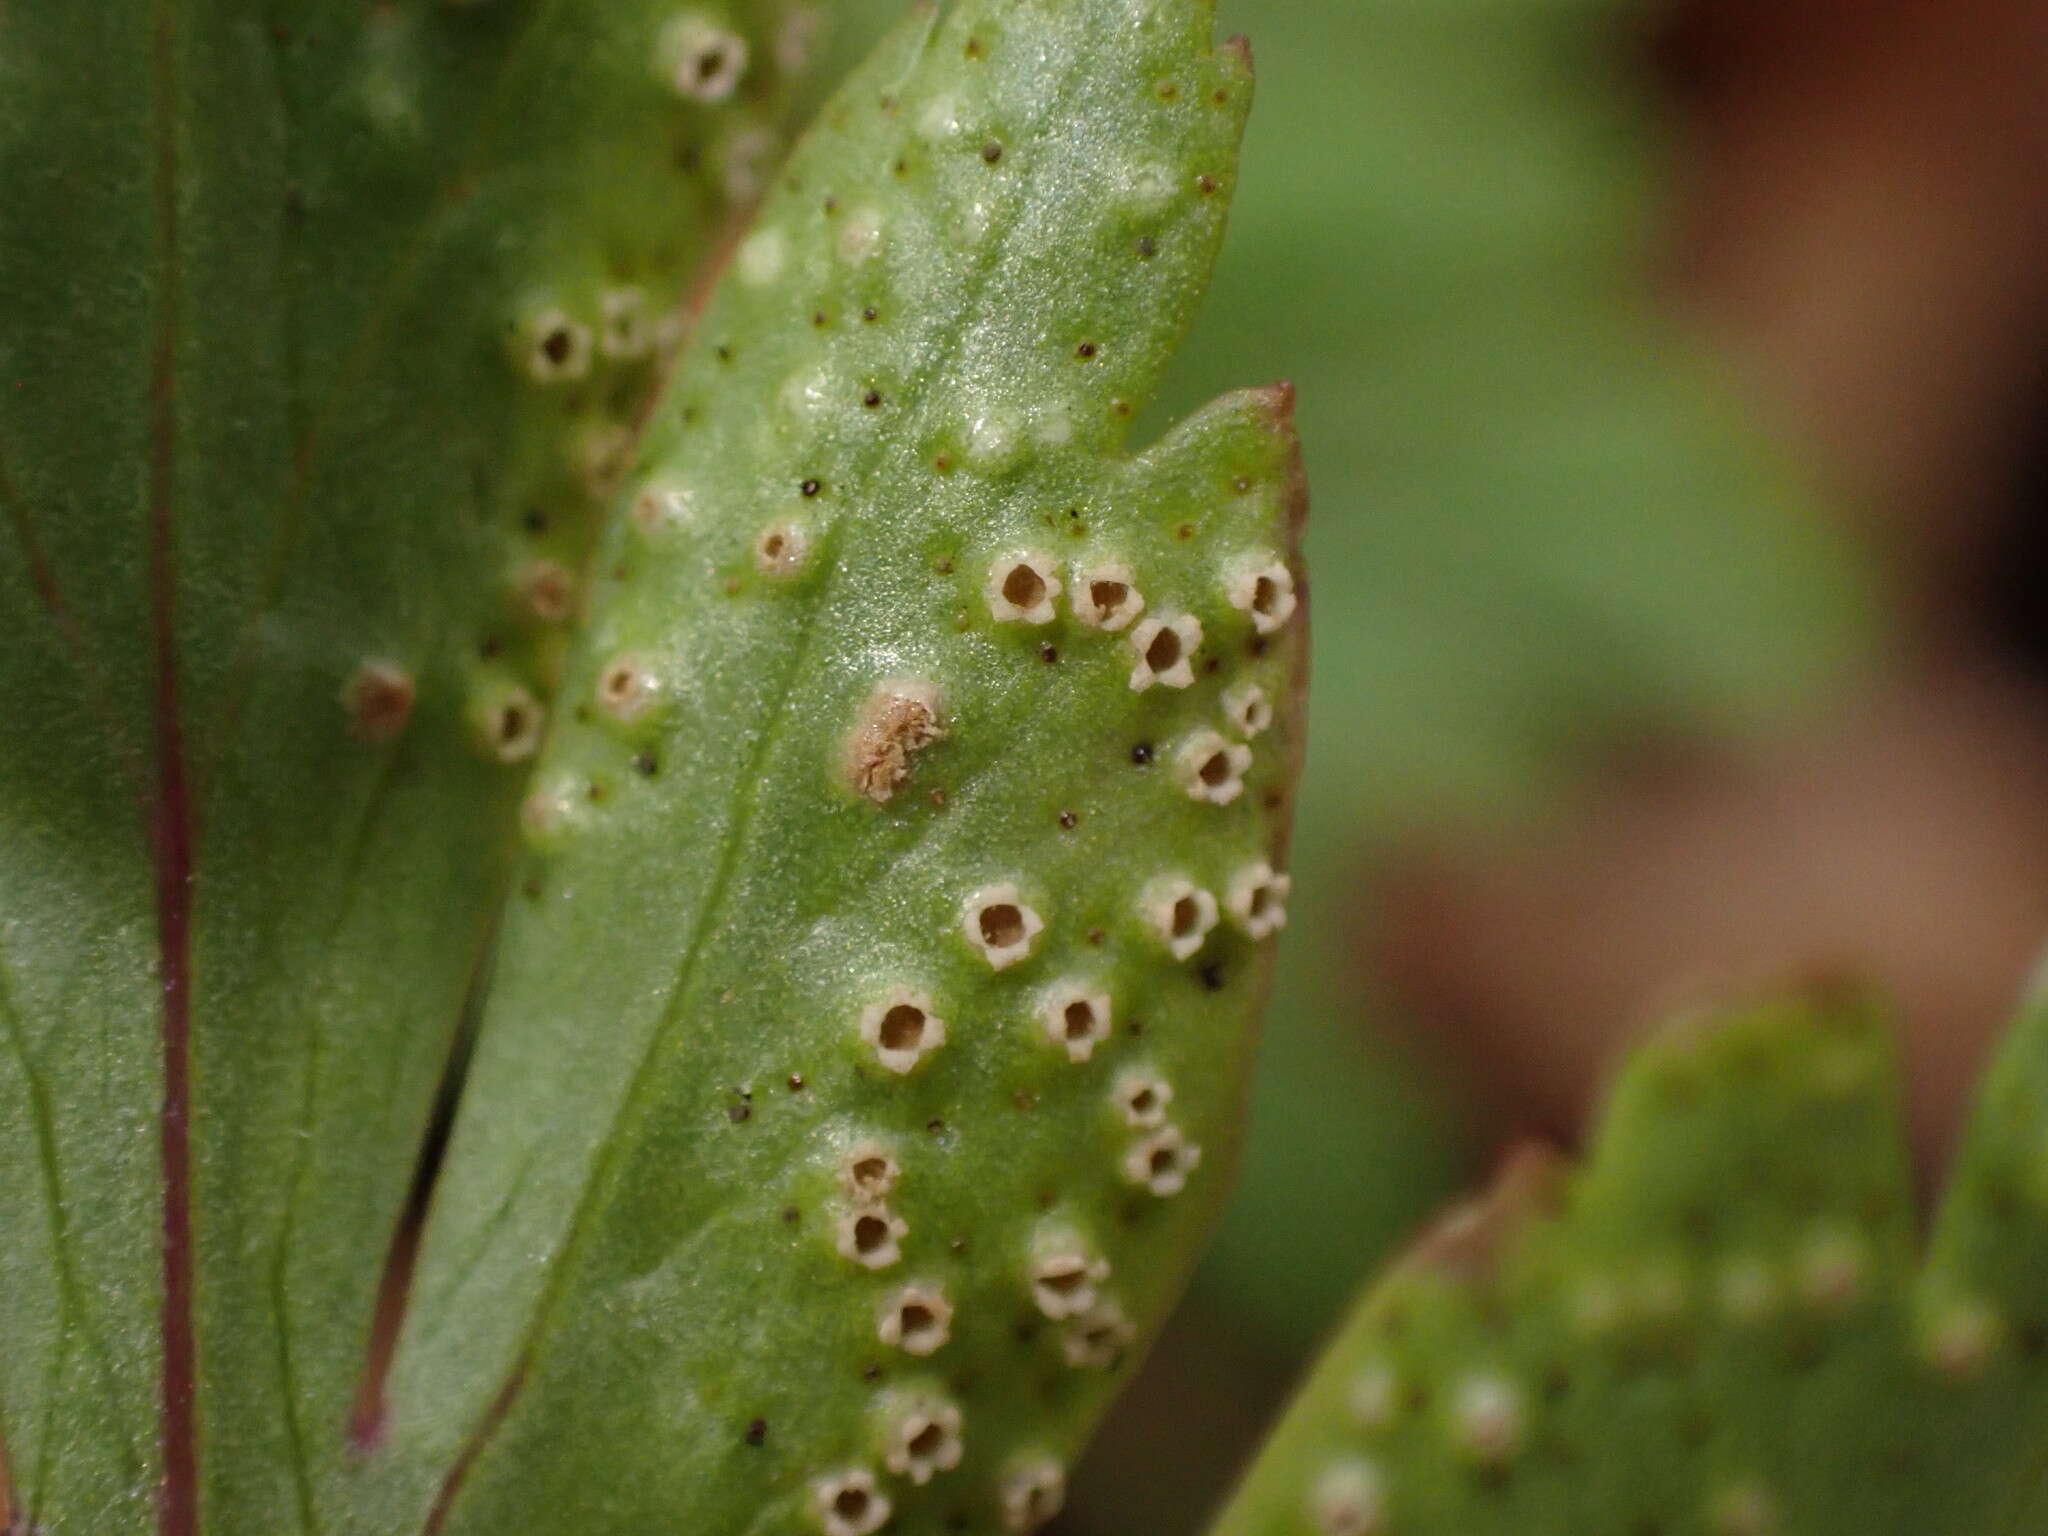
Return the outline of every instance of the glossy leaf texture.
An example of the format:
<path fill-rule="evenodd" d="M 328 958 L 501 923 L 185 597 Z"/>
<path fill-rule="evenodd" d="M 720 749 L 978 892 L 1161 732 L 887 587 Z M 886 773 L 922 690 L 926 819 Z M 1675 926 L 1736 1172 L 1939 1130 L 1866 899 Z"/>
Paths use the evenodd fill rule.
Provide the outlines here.
<path fill-rule="evenodd" d="M 516 848 L 515 818 L 597 519 L 677 331 L 684 286 L 775 154 L 776 105 L 791 35 L 816 19 L 810 6 L 706 3 L 683 30 L 664 3 L 153 0 L 107 6 L 24 0 L 0 15 L 0 512 L 0 587 L 10 624 L 0 660 L 0 1411 L 16 1517 L 33 1529 L 105 1535 L 321 1529 L 368 1351 L 378 1281 Z"/>
<path fill-rule="evenodd" d="M 1819 995 L 1693 1023 L 1644 1048 L 1618 1084 L 1588 1163 L 1574 1173 L 1539 1158 L 1513 1164 L 1490 1198 L 1447 1219 L 1371 1292 L 1325 1356 L 1217 1528 L 1221 1536 L 1378 1536 L 1383 1533 L 1696 1531 L 1721 1536 L 1800 1532 L 1994 1533 L 2039 1529 L 2048 1509 L 2048 1073 L 2048 1005 L 2031 1000 L 1991 1072 L 1925 1246 L 1918 1239 L 1889 1031 L 1862 999 Z"/>
<path fill-rule="evenodd" d="M 1034 1530 L 1059 1503 L 1067 1463 L 1182 1284 L 1232 1167 L 1252 1034 L 1286 900 L 1285 833 L 1298 757 L 1304 599 L 1294 552 L 1303 496 L 1285 386 L 1226 396 L 1135 454 L 1125 438 L 1191 316 L 1221 237 L 1251 80 L 1246 48 L 1210 43 L 1207 5 L 1188 0 L 989 0 L 911 16 L 829 104 L 743 241 L 661 406 L 596 563 L 591 613 L 568 662 L 560 717 L 523 810 L 528 847 L 389 1384 L 382 1441 L 349 1501 L 364 1530 L 499 1531 L 542 1510 L 561 1532 Z"/>

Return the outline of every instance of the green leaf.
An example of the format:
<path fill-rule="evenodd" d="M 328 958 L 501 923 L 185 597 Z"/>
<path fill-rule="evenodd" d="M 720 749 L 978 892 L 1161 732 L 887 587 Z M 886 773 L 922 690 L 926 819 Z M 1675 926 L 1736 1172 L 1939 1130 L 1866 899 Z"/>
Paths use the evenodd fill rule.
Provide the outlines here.
<path fill-rule="evenodd" d="M 0 656 L 0 1232 L 0 1412 L 18 1517 L 58 1531 L 314 1530 L 322 1480 L 342 1465 L 382 1267 L 514 853 L 513 818 L 599 507 L 655 378 L 684 284 L 773 141 L 783 5 L 704 5 L 686 36 L 666 4 L 208 3 L 90 6 L 27 0 L 0 20 L 0 288 L 9 298 L 0 336 L 0 585 L 13 624 Z M 748 45 L 738 80 L 678 72 L 706 36 Z"/>
<path fill-rule="evenodd" d="M 1177 0 L 993 0 L 911 18 L 829 105 L 731 262 L 598 559 L 593 611 L 567 665 L 563 717 L 535 775 L 524 865 L 391 1378 L 385 1448 L 362 1475 L 361 1529 L 500 1530 L 541 1508 L 575 1531 L 862 1532 L 1034 1527 L 1056 1504 L 1065 1464 L 1181 1285 L 1232 1165 L 1252 1025 L 1285 897 L 1281 849 L 1298 753 L 1301 638 L 1293 547 L 1302 498 L 1285 388 L 1226 396 L 1135 457 L 1124 439 L 1190 316 L 1219 240 L 1251 78 L 1245 49 L 1209 45 L 1206 6 Z"/>
<path fill-rule="evenodd" d="M 1517 1163 L 1488 1201 L 1449 1218 L 1371 1292 L 1326 1355 L 1217 1527 L 1218 1535 L 1530 1532 L 1996 1532 L 2035 1529 L 2048 1489 L 2048 1294 L 2038 1282 L 2048 1245 L 2048 1187 L 2040 1176 L 2048 1119 L 2042 1072 L 2048 1006 L 2030 1002 L 1991 1076 L 1924 1260 L 1915 1261 L 1914 1214 L 1889 1036 L 1871 1008 L 1854 999 L 1820 996 L 1691 1025 L 1645 1048 L 1621 1078 L 1584 1171 Z"/>

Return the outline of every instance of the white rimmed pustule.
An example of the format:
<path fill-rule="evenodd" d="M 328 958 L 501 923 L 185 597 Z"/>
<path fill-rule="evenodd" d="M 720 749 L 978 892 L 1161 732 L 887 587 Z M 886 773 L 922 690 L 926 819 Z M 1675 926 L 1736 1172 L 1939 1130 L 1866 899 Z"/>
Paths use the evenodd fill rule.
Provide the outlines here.
<path fill-rule="evenodd" d="M 800 524 L 789 521 L 777 521 L 764 528 L 756 537 L 753 548 L 754 563 L 761 573 L 772 578 L 788 578 L 801 572 L 808 563 L 811 547 L 809 532 Z"/>
<path fill-rule="evenodd" d="M 619 488 L 632 464 L 635 436 L 628 427 L 606 420 L 590 422 L 577 433 L 571 448 L 571 461 L 585 494 L 594 500 L 607 500 Z"/>
<path fill-rule="evenodd" d="M 843 1212 L 835 1224 L 835 1245 L 842 1256 L 866 1269 L 879 1270 L 892 1266 L 901 1260 L 901 1240 L 908 1235 L 908 1223 L 885 1206 L 877 1203 Z"/>
<path fill-rule="evenodd" d="M 705 14 L 692 12 L 675 17 L 662 31 L 659 48 L 659 65 L 674 90 L 685 99 L 716 105 L 730 99 L 745 74 L 750 53 L 745 39 Z"/>
<path fill-rule="evenodd" d="M 1267 693 L 1256 683 L 1242 682 L 1226 690 L 1222 697 L 1224 715 L 1231 727 L 1247 739 L 1255 738 L 1271 727 L 1274 711 Z"/>
<path fill-rule="evenodd" d="M 936 1284 L 912 1283 L 902 1287 L 885 1300 L 878 1317 L 877 1336 L 884 1345 L 921 1357 L 932 1354 L 949 1341 L 953 1308 L 942 1287 Z"/>
<path fill-rule="evenodd" d="M 1231 877 L 1226 894 L 1226 904 L 1237 925 L 1252 939 L 1264 939 L 1284 927 L 1287 920 L 1287 900 L 1291 887 L 1291 876 L 1274 872 L 1266 860 L 1258 860 L 1241 868 Z"/>
<path fill-rule="evenodd" d="M 808 70 L 815 57 L 823 24 L 823 17 L 819 7 L 812 4 L 801 4 L 787 12 L 775 38 L 774 56 L 777 67 L 787 75 L 800 75 Z"/>
<path fill-rule="evenodd" d="M 964 1451 L 962 1435 L 963 1416 L 957 1405 L 933 1392 L 907 1391 L 886 1393 L 878 1407 L 884 1421 L 883 1442 L 884 1465 L 892 1472 L 921 1487 L 938 1474 L 958 1467 Z"/>
<path fill-rule="evenodd" d="M 478 743 L 490 757 L 507 764 L 526 761 L 535 755 L 545 732 L 546 709 L 532 693 L 521 685 L 508 684 L 487 689 L 471 706 L 471 726 Z"/>
<path fill-rule="evenodd" d="M 984 589 L 991 615 L 999 622 L 1018 622 L 1035 625 L 1050 623 L 1055 615 L 1055 603 L 1064 588 L 1059 573 L 1059 562 L 1043 552 L 1027 551 L 1004 555 L 991 563 Z"/>
<path fill-rule="evenodd" d="M 1067 1503 L 1067 1468 L 1049 1456 L 1031 1456 L 1009 1467 L 995 1490 L 995 1496 L 1004 1510 L 1004 1530 L 1025 1536 L 1050 1524 Z"/>
<path fill-rule="evenodd" d="M 858 1207 L 879 1206 L 896 1186 L 901 1176 L 901 1168 L 891 1149 L 878 1140 L 864 1139 L 854 1144 L 841 1158 L 838 1167 L 838 1180 L 842 1189 Z"/>
<path fill-rule="evenodd" d="M 964 899 L 961 909 L 961 928 L 970 945 L 983 956 L 992 969 L 1001 970 L 1028 957 L 1045 925 L 1037 912 L 1025 902 L 1014 882 L 1001 882 L 978 888 Z"/>
<path fill-rule="evenodd" d="M 1062 1354 L 1067 1364 L 1076 1369 L 1108 1369 L 1117 1364 L 1136 1338 L 1136 1329 L 1114 1299 L 1102 1298 L 1086 1312 L 1068 1321 L 1061 1335 Z"/>
<path fill-rule="evenodd" d="M 1164 876 L 1149 882 L 1138 902 L 1142 919 L 1176 959 L 1186 960 L 1198 951 L 1218 920 L 1218 907 L 1214 894 L 1179 876 Z"/>
<path fill-rule="evenodd" d="M 1111 1101 L 1126 1124 L 1138 1129 L 1152 1129 L 1164 1124 L 1168 1108 L 1173 1100 L 1172 1084 L 1154 1072 L 1136 1068 L 1119 1076 L 1112 1090 Z"/>
<path fill-rule="evenodd" d="M 529 792 L 522 802 L 520 816 L 522 834 L 528 846 L 538 850 L 560 848 L 591 816 L 590 784 L 586 778 L 572 772 L 557 771 L 549 774 Z"/>
<path fill-rule="evenodd" d="M 1110 1263 L 1091 1252 L 1072 1237 L 1051 1237 L 1035 1245 L 1028 1272 L 1032 1299 L 1044 1316 L 1057 1321 L 1085 1314 L 1097 1304 L 1100 1286 L 1110 1277 Z"/>
<path fill-rule="evenodd" d="M 867 1005 L 860 1018 L 859 1032 L 884 1068 L 900 1075 L 912 1071 L 924 1058 L 946 1042 L 946 1028 L 929 993 L 898 984 Z"/>
<path fill-rule="evenodd" d="M 2007 1329 L 1999 1313 L 1978 1299 L 1959 1299 L 1948 1302 L 1923 1320 L 1920 1328 L 1919 1355 L 1940 1376 L 1956 1384 L 1972 1380 L 1982 1374 L 2004 1341 Z"/>
<path fill-rule="evenodd" d="M 1271 634 L 1283 627 L 1295 612 L 1297 601 L 1294 575 L 1284 563 L 1268 556 L 1246 561 L 1233 570 L 1226 583 L 1226 595 L 1232 605 L 1247 614 L 1258 634 Z"/>
<path fill-rule="evenodd" d="M 519 355 L 524 372 L 535 382 L 546 384 L 573 382 L 589 375 L 594 347 L 590 329 L 557 307 L 544 307 L 528 315 L 521 325 Z"/>
<path fill-rule="evenodd" d="M 1048 1038 L 1064 1050 L 1069 1060 L 1076 1063 L 1088 1061 L 1097 1046 L 1109 1038 L 1111 1031 L 1111 1002 L 1107 992 L 1079 980 L 1065 980 L 1052 985 L 1040 999 L 1037 1010 L 1039 1019 Z"/>
<path fill-rule="evenodd" d="M 1218 805 L 1229 805 L 1243 793 L 1245 775 L 1251 766 L 1252 752 L 1248 746 L 1228 741 L 1217 732 L 1205 729 L 1194 733 L 1183 741 L 1174 756 L 1177 774 L 1186 793 L 1195 800 Z"/>
<path fill-rule="evenodd" d="M 1132 1144 L 1124 1155 L 1122 1169 L 1125 1179 L 1162 1198 L 1179 1194 L 1202 1159 L 1201 1147 L 1187 1140 L 1178 1127 L 1167 1123 Z"/>
<path fill-rule="evenodd" d="M 879 1490 L 874 1474 L 867 1468 L 853 1467 L 830 1473 L 813 1481 L 811 1492 L 812 1512 L 824 1536 L 870 1536 L 888 1522 L 892 1513 L 891 1501 Z"/>
<path fill-rule="evenodd" d="M 600 298 L 601 322 L 597 337 L 599 349 L 605 356 L 618 360 L 632 360 L 646 356 L 653 348 L 653 330 L 649 320 L 647 297 L 644 290 L 632 285 L 607 290 Z"/>
<path fill-rule="evenodd" d="M 1496 1466 L 1515 1457 L 1523 1444 L 1525 1412 L 1521 1391 L 1513 1382 L 1495 1373 L 1471 1375 L 1458 1385 L 1449 1406 L 1451 1431 L 1460 1450 L 1475 1461 Z"/>
<path fill-rule="evenodd" d="M 349 734 L 364 742 L 382 743 L 395 740 L 405 729 L 416 701 L 416 683 L 410 671 L 393 663 L 371 659 L 360 664 L 341 688 L 340 703 L 347 718 Z"/>
<path fill-rule="evenodd" d="M 660 695 L 660 679 L 647 658 L 636 653 L 621 653 L 606 663 L 599 676 L 596 689 L 597 703 L 607 716 L 629 724 L 642 718 L 653 708 Z"/>
<path fill-rule="evenodd" d="M 1130 643 L 1136 659 L 1129 680 L 1130 689 L 1142 692 L 1156 685 L 1177 689 L 1189 687 L 1195 681 L 1192 659 L 1202 643 L 1203 634 L 1200 622 L 1191 614 L 1144 619 L 1130 633 Z"/>
<path fill-rule="evenodd" d="M 842 765 L 847 780 L 857 793 L 878 804 L 887 803 L 911 772 L 915 755 L 946 734 L 940 694 L 936 685 L 922 678 L 888 678 L 874 687 L 861 705 L 843 746 Z"/>
<path fill-rule="evenodd" d="M 656 540 L 689 522 L 693 508 L 693 500 L 688 490 L 676 483 L 663 481 L 647 484 L 639 489 L 632 501 L 630 515 L 635 528 L 647 539 Z"/>
<path fill-rule="evenodd" d="M 574 574 L 558 561 L 542 559 L 522 563 L 512 573 L 510 584 L 514 604 L 523 617 L 544 623 L 562 623 L 574 615 L 578 586 Z"/>
<path fill-rule="evenodd" d="M 1368 1432 L 1380 1432 L 1393 1426 L 1399 1414 L 1402 1398 L 1401 1380 L 1395 1368 L 1382 1359 L 1365 1363 L 1354 1376 L 1346 1401 L 1353 1421 L 1359 1428 Z"/>
<path fill-rule="evenodd" d="M 998 1497 L 1005 1531 L 1021 1536 L 1030 1536 L 1052 1521 L 1065 1506 L 1066 1478 L 1063 1465 L 1049 1457 L 1030 1457 L 1014 1464 L 1002 1474 L 998 1486 Z"/>
<path fill-rule="evenodd" d="M 1076 619 L 1085 626 L 1116 633 L 1126 628 L 1142 614 L 1146 603 L 1129 567 L 1118 561 L 1073 568 L 1071 605 Z"/>
<path fill-rule="evenodd" d="M 1382 1536 L 1389 1528 L 1383 1475 L 1375 1464 L 1362 1458 L 1346 1458 L 1323 1469 L 1309 1492 L 1307 1512 L 1317 1536 Z"/>

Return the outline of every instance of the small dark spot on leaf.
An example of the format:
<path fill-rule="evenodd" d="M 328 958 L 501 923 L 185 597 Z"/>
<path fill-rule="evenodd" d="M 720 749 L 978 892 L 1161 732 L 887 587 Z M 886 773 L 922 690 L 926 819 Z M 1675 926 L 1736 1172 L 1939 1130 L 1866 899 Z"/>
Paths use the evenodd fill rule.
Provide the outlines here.
<path fill-rule="evenodd" d="M 758 1417 L 749 1422 L 745 1435 L 745 1444 L 754 1447 L 758 1447 L 764 1444 L 768 1428 L 766 1420 Z"/>
<path fill-rule="evenodd" d="M 935 789 L 929 793 L 930 802 L 936 807 L 944 808 L 946 802 L 946 796 L 943 790 Z"/>
<path fill-rule="evenodd" d="M 1225 973 L 1221 963 L 1212 961 L 1200 968 L 1199 977 L 1202 985 L 1209 991 L 1219 991 L 1225 986 Z"/>
<path fill-rule="evenodd" d="M 1076 348 L 1076 356 L 1084 361 L 1094 358 L 1097 354 L 1097 345 L 1091 341 L 1085 341 Z"/>
<path fill-rule="evenodd" d="M 1178 84 L 1171 81 L 1160 81 L 1156 87 L 1157 96 L 1163 101 L 1171 101 L 1177 98 L 1178 92 Z"/>
<path fill-rule="evenodd" d="M 835 197 L 828 195 L 823 200 L 822 204 L 823 212 L 828 216 L 836 214 L 838 205 Z"/>
<path fill-rule="evenodd" d="M 1176 538 L 1182 541 L 1186 541 L 1193 538 L 1195 530 L 1191 524 L 1183 523 L 1176 528 Z"/>
<path fill-rule="evenodd" d="M 1134 765 L 1142 767 L 1149 765 L 1153 757 L 1153 746 L 1148 742 L 1140 742 L 1132 747 L 1129 754 L 1130 760 Z"/>
<path fill-rule="evenodd" d="M 802 1091 L 805 1087 L 805 1080 L 800 1073 L 791 1072 L 786 1079 L 786 1085 L 789 1091 L 794 1092 Z"/>
<path fill-rule="evenodd" d="M 1041 1210 L 1050 1210 L 1057 1202 L 1057 1192 L 1050 1189 L 1040 1191 L 1037 1197 L 1037 1204 Z"/>
<path fill-rule="evenodd" d="M 813 478 L 809 478 L 802 481 L 799 488 L 802 495 L 807 498 L 817 497 L 822 487 L 819 481 Z"/>
<path fill-rule="evenodd" d="M 1048 664 L 1056 663 L 1058 659 L 1058 653 L 1055 647 L 1048 643 L 1040 645 L 1039 653 L 1041 661 Z"/>
<path fill-rule="evenodd" d="M 935 1117 L 926 1122 L 925 1129 L 930 1133 L 937 1134 L 942 1132 L 945 1128 L 943 1120 Z"/>
<path fill-rule="evenodd" d="M 541 881 L 536 877 L 530 877 L 522 883 L 522 893 L 530 899 L 538 898 L 542 890 Z"/>
<path fill-rule="evenodd" d="M 873 1381 L 879 1378 L 881 1374 L 881 1368 L 878 1364 L 870 1363 L 863 1368 L 862 1377 L 865 1381 Z"/>
<path fill-rule="evenodd" d="M 729 1106 L 727 1110 L 727 1114 L 730 1121 L 735 1124 L 743 1123 L 750 1118 L 752 1110 L 750 1105 L 742 1103 Z"/>
<path fill-rule="evenodd" d="M 1137 256 L 1142 259 L 1150 259 L 1157 255 L 1158 246 L 1156 239 L 1151 236 L 1141 236 L 1136 239 L 1134 246 Z"/>
<path fill-rule="evenodd" d="M 1035 1108 L 1037 1101 L 1035 1093 L 1028 1089 L 1019 1089 L 1013 1096 L 1013 1104 L 1017 1110 L 1027 1112 Z"/>
<path fill-rule="evenodd" d="M 1261 636 L 1252 638 L 1247 647 L 1248 652 L 1255 658 L 1265 655 L 1269 643 L 1265 637 Z"/>
<path fill-rule="evenodd" d="M 523 515 L 522 525 L 528 533 L 537 535 L 545 531 L 548 525 L 546 514 L 538 509 L 530 509 Z"/>
<path fill-rule="evenodd" d="M 1059 813 L 1059 823 L 1061 827 L 1070 830 L 1077 825 L 1078 819 L 1077 814 L 1070 810 L 1064 810 Z"/>
<path fill-rule="evenodd" d="M 643 776 L 652 777 L 658 773 L 659 767 L 658 761 L 652 753 L 643 751 L 635 755 L 632 760 L 632 767 Z"/>
<path fill-rule="evenodd" d="M 966 43 L 964 49 L 965 58 L 976 59 L 982 57 L 982 45 L 978 38 L 969 38 Z"/>
<path fill-rule="evenodd" d="M 800 1219 L 801 1214 L 799 1208 L 792 1206 L 786 1206 L 781 1213 L 781 1218 L 785 1224 L 795 1225 Z"/>
<path fill-rule="evenodd" d="M 955 1237 L 949 1241 L 949 1250 L 957 1256 L 966 1254 L 968 1247 L 968 1240 L 964 1237 Z"/>
<path fill-rule="evenodd" d="M 720 363 L 730 363 L 733 358 L 733 352 L 730 346 L 721 344 L 715 348 L 715 354 Z"/>
<path fill-rule="evenodd" d="M 1087 941 L 1091 946 L 1100 947 L 1106 940 L 1106 931 L 1100 928 L 1092 928 L 1087 935 Z"/>
<path fill-rule="evenodd" d="M 981 156 L 986 163 L 993 165 L 1000 161 L 1004 152 L 1003 146 L 996 142 L 990 142 L 981 149 Z"/>
<path fill-rule="evenodd" d="M 1197 188 L 1204 195 L 1211 195 L 1217 190 L 1218 184 L 1214 177 L 1204 174 L 1197 178 Z"/>
<path fill-rule="evenodd" d="M 829 324 L 829 315 L 823 310 L 814 312 L 811 323 L 816 327 L 823 328 Z"/>
<path fill-rule="evenodd" d="M 871 409 L 879 407 L 883 401 L 883 397 L 878 391 L 871 388 L 866 391 L 862 398 L 863 405 Z"/>
<path fill-rule="evenodd" d="M 872 323 L 878 319 L 878 311 L 874 306 L 870 306 L 863 309 L 862 314 L 862 321 Z"/>
<path fill-rule="evenodd" d="M 502 652 L 502 642 L 497 636 L 486 636 L 480 643 L 478 648 L 480 657 L 487 660 L 494 658 Z"/>

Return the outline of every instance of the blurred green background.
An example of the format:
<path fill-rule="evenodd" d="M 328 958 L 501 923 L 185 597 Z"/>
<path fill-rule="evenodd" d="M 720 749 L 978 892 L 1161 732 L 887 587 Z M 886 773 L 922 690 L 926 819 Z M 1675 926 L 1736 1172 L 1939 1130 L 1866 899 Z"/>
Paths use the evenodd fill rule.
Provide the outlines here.
<path fill-rule="evenodd" d="M 1744 731 L 1769 720 L 1854 663 L 1871 629 L 1864 560 L 1705 353 L 1655 302 L 1648 278 L 1667 193 L 1666 142 L 1645 66 L 1645 11 L 1595 0 L 1220 0 L 1219 31 L 1252 37 L 1260 81 L 1224 263 L 1191 344 L 1147 432 L 1219 390 L 1284 376 L 1296 381 L 1313 498 L 1308 546 L 1315 648 L 1309 763 L 1295 842 L 1296 892 L 1253 1105 L 1249 1150 L 1229 1218 L 1173 1327 L 1098 1443 L 1059 1529 L 1071 1536 L 1196 1531 L 1341 1305 L 1406 1233 L 1482 1171 L 1482 1135 L 1455 1078 L 1399 1028 L 1373 970 L 1370 872 L 1379 853 L 1422 828 L 1480 826 L 1540 816 L 1585 761 L 1665 722 Z M 848 0 L 828 79 L 902 7 L 893 0 Z"/>

